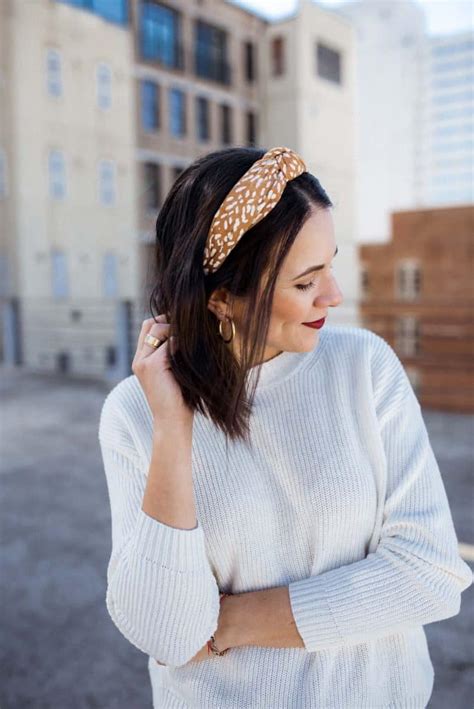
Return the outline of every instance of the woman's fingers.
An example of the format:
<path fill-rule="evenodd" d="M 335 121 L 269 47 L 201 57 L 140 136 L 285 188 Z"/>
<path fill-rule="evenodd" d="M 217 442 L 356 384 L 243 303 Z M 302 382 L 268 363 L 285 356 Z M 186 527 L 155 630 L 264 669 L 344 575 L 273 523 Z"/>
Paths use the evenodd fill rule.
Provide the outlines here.
<path fill-rule="evenodd" d="M 149 318 L 144 320 L 139 334 L 137 345 L 137 351 L 141 351 L 144 345 L 144 339 L 148 333 L 155 334 L 151 331 L 153 326 L 159 323 L 167 323 L 166 314 L 159 314 L 155 320 L 155 318 Z"/>

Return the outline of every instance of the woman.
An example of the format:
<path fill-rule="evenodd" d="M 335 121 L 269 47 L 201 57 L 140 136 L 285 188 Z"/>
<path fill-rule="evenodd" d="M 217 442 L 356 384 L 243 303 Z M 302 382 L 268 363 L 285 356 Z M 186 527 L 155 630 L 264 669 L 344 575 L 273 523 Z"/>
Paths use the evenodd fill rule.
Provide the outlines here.
<path fill-rule="evenodd" d="M 326 325 L 329 307 L 339 306 L 343 298 L 331 268 L 337 250 L 329 197 L 298 154 L 284 146 L 267 151 L 241 147 L 220 150 L 199 158 L 180 175 L 167 197 L 156 221 L 156 284 L 149 299 L 159 316 L 143 321 L 130 376 L 114 387 L 103 404 L 99 435 L 111 505 L 112 551 L 107 573 L 107 608 L 115 625 L 133 645 L 148 654 L 154 707 L 320 708 L 425 707 L 432 692 L 434 674 L 422 625 L 459 614 L 461 593 L 472 583 L 472 571 L 460 557 L 447 497 L 415 394 L 396 354 L 384 340 L 367 329 Z"/>

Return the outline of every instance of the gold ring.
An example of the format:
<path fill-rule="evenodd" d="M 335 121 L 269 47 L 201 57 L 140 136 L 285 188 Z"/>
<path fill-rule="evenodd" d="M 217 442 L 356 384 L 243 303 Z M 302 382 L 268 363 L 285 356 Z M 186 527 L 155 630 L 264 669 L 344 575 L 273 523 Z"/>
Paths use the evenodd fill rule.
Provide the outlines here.
<path fill-rule="evenodd" d="M 157 349 L 164 340 L 161 340 L 150 334 L 147 334 L 144 340 L 144 343 L 149 345 Z"/>

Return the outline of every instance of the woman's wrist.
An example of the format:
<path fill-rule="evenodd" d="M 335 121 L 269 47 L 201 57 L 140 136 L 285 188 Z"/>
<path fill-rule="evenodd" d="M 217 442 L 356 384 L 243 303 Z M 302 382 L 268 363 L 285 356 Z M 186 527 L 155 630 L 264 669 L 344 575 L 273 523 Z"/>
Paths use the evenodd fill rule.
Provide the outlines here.
<path fill-rule="evenodd" d="M 236 622 L 239 599 L 239 594 L 221 594 L 220 601 L 220 610 L 218 626 L 214 634 L 215 644 L 220 651 L 237 647 L 238 645 L 238 626 Z"/>

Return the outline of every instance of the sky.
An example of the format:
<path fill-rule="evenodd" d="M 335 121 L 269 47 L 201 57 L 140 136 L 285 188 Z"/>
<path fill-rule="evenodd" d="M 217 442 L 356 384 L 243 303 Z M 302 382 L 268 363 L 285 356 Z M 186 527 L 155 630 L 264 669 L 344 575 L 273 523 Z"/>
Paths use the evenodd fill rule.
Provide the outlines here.
<path fill-rule="evenodd" d="M 413 0 L 424 8 L 427 19 L 427 30 L 430 35 L 440 35 L 458 31 L 474 30 L 474 0 Z M 230 0 L 235 4 L 257 12 L 268 19 L 277 19 L 291 13 L 296 8 L 297 0 Z M 322 0 L 318 3 L 324 6 L 337 8 L 338 5 L 343 4 L 342 0 Z M 371 0 L 380 4 L 397 2 L 397 0 Z"/>

